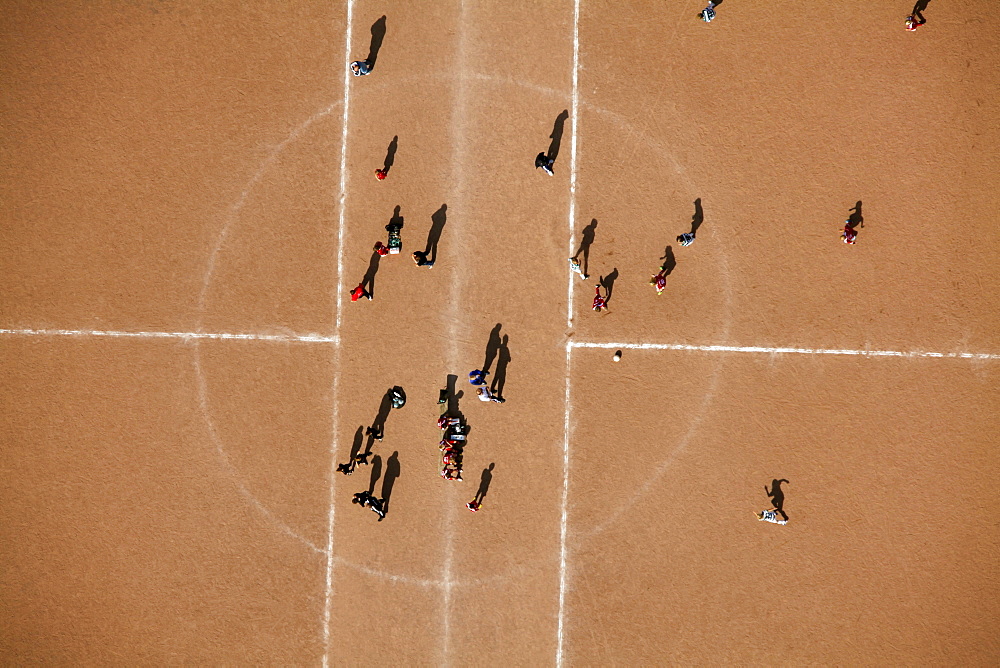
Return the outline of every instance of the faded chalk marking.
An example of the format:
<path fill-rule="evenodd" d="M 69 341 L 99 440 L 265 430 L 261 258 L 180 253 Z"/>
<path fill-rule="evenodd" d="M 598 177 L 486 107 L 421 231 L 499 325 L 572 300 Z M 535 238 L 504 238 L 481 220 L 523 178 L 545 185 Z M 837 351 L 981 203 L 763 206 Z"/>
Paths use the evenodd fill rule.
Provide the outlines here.
<path fill-rule="evenodd" d="M 335 334 L 338 344 L 334 351 L 334 372 L 332 392 L 331 441 L 330 448 L 328 529 L 327 533 L 325 585 L 323 623 L 324 650 L 321 664 L 326 668 L 329 664 L 333 586 L 333 576 L 335 560 L 334 528 L 335 522 L 336 461 L 339 444 L 339 390 L 341 351 L 339 340 L 342 318 L 344 246 L 346 210 L 346 178 L 351 75 L 347 65 L 351 58 L 352 42 L 353 0 L 346 0 L 345 48 L 344 59 L 340 65 L 344 73 L 342 108 L 342 130 L 338 214 L 338 238 L 336 291 L 334 296 L 335 310 Z"/>
<path fill-rule="evenodd" d="M 152 331 L 83 330 L 51 329 L 0 329 L 0 335 L 33 336 L 43 336 L 135 338 L 195 340 L 200 339 L 261 341 L 291 343 L 301 342 L 306 343 L 338 343 L 338 337 L 315 334 L 298 335 L 294 334 L 283 335 L 279 334 L 274 335 L 250 333 L 174 332 Z"/>
<path fill-rule="evenodd" d="M 1000 360 L 1000 354 L 960 352 L 946 353 L 939 352 L 855 349 L 832 349 L 785 347 L 740 346 L 644 343 L 607 342 L 592 342 L 572 341 L 569 345 L 575 348 L 619 348 L 653 350 L 665 350 L 773 354 L 837 355 L 844 356 L 918 358 L 951 358 L 989 360 Z"/>

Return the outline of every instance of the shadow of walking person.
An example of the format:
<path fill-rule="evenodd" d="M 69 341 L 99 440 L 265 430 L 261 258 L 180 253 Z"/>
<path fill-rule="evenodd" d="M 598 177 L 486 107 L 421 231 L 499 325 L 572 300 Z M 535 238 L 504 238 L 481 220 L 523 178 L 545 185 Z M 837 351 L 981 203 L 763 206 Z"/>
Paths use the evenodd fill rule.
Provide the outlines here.
<path fill-rule="evenodd" d="M 492 394 L 502 399 L 506 378 L 508 365 L 512 359 L 509 351 L 508 340 L 506 333 L 502 338 L 497 357 L 497 367 L 492 381 L 490 390 Z"/>
<path fill-rule="evenodd" d="M 464 395 L 464 391 L 460 390 L 456 390 L 457 376 L 450 373 L 447 377 L 447 381 L 445 393 L 446 397 L 446 414 L 450 417 L 455 417 L 460 419 L 464 423 L 465 419 L 459 408 L 459 401 Z"/>
<path fill-rule="evenodd" d="M 430 264 L 436 262 L 437 249 L 440 238 L 447 221 L 447 204 L 442 204 L 440 208 L 431 215 L 432 225 L 428 234 L 427 242 L 424 251 Z"/>
<path fill-rule="evenodd" d="M 591 246 L 594 241 L 598 224 L 597 219 L 592 219 L 591 223 L 582 230 L 582 236 L 580 244 L 576 253 L 571 259 L 578 260 L 581 254 L 583 255 L 582 270 L 584 276 L 589 276 L 589 254 Z"/>
<path fill-rule="evenodd" d="M 373 299 L 374 295 L 374 280 L 379 268 L 380 256 L 377 251 L 372 253 L 368 267 L 361 284 L 362 289 L 368 294 L 370 299 Z"/>
<path fill-rule="evenodd" d="M 610 302 L 615 282 L 620 275 L 616 267 L 608 275 L 600 277 L 600 285 L 605 291 L 605 302 L 606 304 Z"/>
<path fill-rule="evenodd" d="M 489 337 L 487 344 L 484 364 L 482 368 L 483 374 L 488 374 L 499 350 L 502 343 L 500 332 L 503 324 L 497 323 L 491 331 Z"/>
<path fill-rule="evenodd" d="M 387 152 L 383 167 L 383 173 L 387 175 L 394 163 L 395 156 L 398 148 L 398 135 L 394 136 L 387 148 Z"/>
<path fill-rule="evenodd" d="M 400 467 L 398 457 L 398 451 L 394 451 L 392 455 L 386 460 L 386 468 L 382 486 L 381 496 L 383 504 L 383 510 L 388 514 L 390 500 L 394 484 L 400 473 Z"/>
<path fill-rule="evenodd" d="M 554 163 L 558 155 L 560 149 L 562 137 L 564 130 L 565 123 L 568 118 L 569 114 L 568 110 L 563 110 L 557 117 L 555 121 L 553 131 L 550 136 L 551 140 L 546 156 L 550 163 Z"/>
<path fill-rule="evenodd" d="M 488 492 L 492 481 L 493 476 L 492 472 L 495 466 L 495 463 L 491 463 L 488 467 L 483 469 L 481 476 L 481 481 L 473 501 L 477 504 L 481 504 Z"/>
<path fill-rule="evenodd" d="M 862 201 L 859 200 L 851 210 L 849 217 L 844 223 L 850 228 L 853 229 L 857 227 L 864 227 L 864 218 L 862 214 Z"/>
<path fill-rule="evenodd" d="M 381 441 L 384 435 L 385 423 L 392 407 L 393 392 L 391 388 L 383 396 L 381 400 L 378 412 L 370 427 L 366 428 L 366 434 Z"/>
<path fill-rule="evenodd" d="M 765 484 L 765 491 L 771 499 L 775 511 L 781 515 L 785 521 L 788 521 L 788 515 L 783 511 L 784 493 L 781 489 L 781 484 L 790 482 L 786 479 L 773 479 L 771 485 L 770 491 Z"/>
<path fill-rule="evenodd" d="M 676 266 L 677 263 L 671 247 L 669 244 L 665 249 L 665 254 L 660 259 L 663 261 L 661 266 L 665 276 L 669 276 Z"/>
<path fill-rule="evenodd" d="M 382 460 L 377 454 L 373 458 L 371 471 L 370 482 L 368 493 L 373 494 L 377 483 L 382 474 Z"/>
<path fill-rule="evenodd" d="M 366 60 L 373 69 L 374 67 L 386 33 L 386 16 L 384 15 L 375 21 L 371 27 L 371 38 L 369 54 Z"/>

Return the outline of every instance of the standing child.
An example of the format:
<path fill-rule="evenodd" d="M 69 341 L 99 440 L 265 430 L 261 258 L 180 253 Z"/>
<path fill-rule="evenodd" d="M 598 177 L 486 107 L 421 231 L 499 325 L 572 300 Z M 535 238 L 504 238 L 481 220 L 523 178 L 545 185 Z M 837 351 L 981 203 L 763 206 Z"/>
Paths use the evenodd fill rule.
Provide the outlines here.
<path fill-rule="evenodd" d="M 852 245 L 856 243 L 857 231 L 852 225 L 849 219 L 847 220 L 843 231 L 841 235 L 844 243 Z"/>
<path fill-rule="evenodd" d="M 386 179 L 388 170 L 383 168 L 381 169 L 375 169 L 375 178 L 380 181 Z"/>
<path fill-rule="evenodd" d="M 469 382 L 474 386 L 480 386 L 485 385 L 485 378 L 488 372 L 481 370 L 476 369 L 469 373 Z"/>
<path fill-rule="evenodd" d="M 350 67 L 354 76 L 364 76 L 370 73 L 372 69 L 371 64 L 366 60 L 362 60 L 353 62 L 352 62 Z"/>
<path fill-rule="evenodd" d="M 918 28 L 926 23 L 926 20 L 921 15 L 917 14 L 906 16 L 905 23 L 907 31 L 916 31 Z"/>
<path fill-rule="evenodd" d="M 709 0 L 708 6 L 699 13 L 698 17 L 707 23 L 712 21 L 716 15 L 714 8 L 717 5 L 713 2 Z"/>
<path fill-rule="evenodd" d="M 695 233 L 689 233 L 684 233 L 678 236 L 675 240 L 683 246 L 688 246 L 692 244 L 695 239 Z"/>

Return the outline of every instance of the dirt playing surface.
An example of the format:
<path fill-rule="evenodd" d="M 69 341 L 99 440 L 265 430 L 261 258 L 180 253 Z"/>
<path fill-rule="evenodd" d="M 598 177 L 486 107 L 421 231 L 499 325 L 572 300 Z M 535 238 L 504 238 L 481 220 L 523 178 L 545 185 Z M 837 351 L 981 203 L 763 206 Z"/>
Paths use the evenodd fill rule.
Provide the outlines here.
<path fill-rule="evenodd" d="M 283 7 L 148 1 L 86 6 L 7 2 L 2 21 L 2 202 L 0 493 L 0 654 L 8 663 L 249 663 L 318 665 L 995 664 L 1000 660 L 1000 495 L 997 488 L 1000 345 L 1000 123 L 1000 40 L 986 1 L 931 0 L 919 31 L 903 30 L 909 3 L 797 4 L 724 0 L 710 25 L 695 18 L 704 2 L 506 1 L 288 3 Z M 470 429 L 462 483 L 440 480 L 436 399 L 451 375 Z M 402 410 L 388 410 L 372 463 L 346 478 L 332 469 L 362 447 L 387 389 L 398 384 L 409 398 Z M 465 377 L 486 362 L 506 403 L 479 403 Z M 785 526 L 755 521 L 774 480 L 783 480 Z M 403 221 L 403 255 L 372 256 L 397 206 Z M 372 75 L 344 78 L 347 62 L 367 56 L 386 16 Z M 385 521 L 350 502 L 364 489 L 389 500 Z M 837 237 L 858 202 L 864 225 L 853 247 Z M 407 255 L 438 239 L 434 268 L 415 267 Z M 351 303 L 348 293 L 368 273 L 374 299 Z M 554 178 L 531 166 L 539 150 L 555 154 Z M 671 269 L 661 297 L 647 282 L 664 262 Z M 582 241 L 588 280 L 567 274 Z M 597 281 L 609 292 L 607 312 L 590 310 Z M 372 178 L 397 138 L 387 180 Z M 481 487 L 487 491 L 480 513 L 463 507 Z M 684 248 L 674 238 L 696 225 L 696 242 Z"/>

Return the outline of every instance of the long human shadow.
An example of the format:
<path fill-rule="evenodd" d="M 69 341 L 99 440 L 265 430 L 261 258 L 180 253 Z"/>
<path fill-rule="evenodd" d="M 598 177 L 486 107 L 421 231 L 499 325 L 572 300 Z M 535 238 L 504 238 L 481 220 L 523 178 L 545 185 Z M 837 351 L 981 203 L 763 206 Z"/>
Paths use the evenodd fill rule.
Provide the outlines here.
<path fill-rule="evenodd" d="M 664 276 L 668 276 L 675 268 L 677 264 L 671 245 L 667 245 L 665 249 L 665 254 L 660 259 L 663 261 L 661 266 L 664 272 Z"/>
<path fill-rule="evenodd" d="M 491 463 L 488 467 L 484 469 L 481 475 L 481 482 L 474 498 L 476 503 L 481 503 L 487 494 L 492 481 L 493 476 L 492 472 L 495 466 L 495 463 Z"/>
<path fill-rule="evenodd" d="M 389 221 L 388 225 L 385 227 L 396 226 L 402 228 L 404 224 L 404 218 L 401 214 L 401 208 L 398 204 L 397 206 L 395 206 L 393 214 Z"/>
<path fill-rule="evenodd" d="M 358 427 L 355 433 L 350 453 L 350 461 L 353 462 L 358 459 L 364 439 L 364 425 Z M 364 463 L 368 464 L 366 457 Z"/>
<path fill-rule="evenodd" d="M 580 244 L 576 253 L 572 258 L 578 260 L 581 254 L 583 255 L 582 270 L 584 274 L 589 274 L 589 255 L 591 246 L 594 241 L 598 224 L 596 217 L 591 223 L 582 230 L 582 235 Z"/>
<path fill-rule="evenodd" d="M 362 280 L 361 287 L 370 295 L 374 298 L 375 286 L 375 278 L 379 268 L 380 256 L 377 251 L 372 253 L 368 267 Z"/>
<path fill-rule="evenodd" d="M 917 0 L 913 8 L 912 14 L 916 17 L 920 19 L 920 21 L 925 21 L 921 13 L 926 10 L 930 0 Z"/>
<path fill-rule="evenodd" d="M 552 134 L 550 135 L 551 141 L 547 154 L 547 158 L 553 162 L 556 160 L 560 149 L 565 123 L 568 118 L 569 114 L 568 110 L 564 110 L 556 117 Z"/>
<path fill-rule="evenodd" d="M 854 207 L 850 210 L 851 212 L 846 222 L 847 226 L 852 229 L 859 227 L 864 227 L 864 218 L 862 212 L 862 201 L 859 200 Z"/>
<path fill-rule="evenodd" d="M 694 202 L 695 211 L 692 217 L 690 234 L 696 235 L 697 231 L 704 221 L 704 214 L 701 202 L 701 198 L 697 198 Z"/>
<path fill-rule="evenodd" d="M 454 373 L 447 376 L 446 393 L 447 400 L 446 403 L 446 414 L 451 417 L 458 417 L 464 424 L 465 420 L 459 406 L 460 399 L 464 396 L 464 391 L 456 389 L 457 377 Z"/>
<path fill-rule="evenodd" d="M 771 490 L 769 490 L 765 484 L 765 491 L 772 501 L 775 511 L 779 513 L 786 522 L 789 518 L 783 509 L 784 497 L 784 493 L 781 489 L 781 484 L 790 482 L 786 479 L 773 479 L 771 485 Z"/>
<path fill-rule="evenodd" d="M 398 146 L 398 135 L 395 135 L 389 145 L 388 144 L 387 152 L 383 167 L 383 172 L 387 174 L 393 165 Z"/>
<path fill-rule="evenodd" d="M 440 208 L 431 215 L 432 225 L 429 231 L 427 241 L 425 248 L 425 253 L 428 257 L 429 262 L 436 262 L 437 249 L 440 238 L 447 221 L 447 204 L 442 204 Z"/>
<path fill-rule="evenodd" d="M 491 384 L 491 392 L 496 396 L 503 398 L 504 387 L 506 382 L 507 368 L 512 358 L 510 354 L 508 343 L 509 339 L 508 335 L 504 334 L 498 350 L 496 361 L 497 365 L 493 377 Z"/>
<path fill-rule="evenodd" d="M 484 365 L 481 370 L 485 373 L 489 373 L 502 343 L 500 332 L 503 324 L 497 323 L 491 331 L 488 340 L 486 348 Z"/>
<path fill-rule="evenodd" d="M 375 21 L 371 27 L 371 38 L 369 54 L 366 60 L 373 69 L 374 67 L 386 33 L 386 16 L 384 15 Z"/>
<path fill-rule="evenodd" d="M 381 496 L 383 503 L 383 510 L 388 513 L 390 500 L 394 484 L 400 473 L 400 467 L 398 457 L 398 451 L 394 451 L 392 455 L 386 460 L 386 467 L 385 474 L 383 478 Z"/>
<path fill-rule="evenodd" d="M 373 458 L 368 491 L 369 494 L 373 494 L 375 489 L 376 484 L 381 476 L 382 470 L 382 460 L 377 454 Z"/>
<path fill-rule="evenodd" d="M 386 391 L 381 400 L 378 412 L 370 427 L 366 431 L 367 434 L 375 438 L 381 439 L 384 434 L 385 424 L 392 407 L 392 389 Z"/>
<path fill-rule="evenodd" d="M 620 275 L 616 267 L 610 273 L 605 276 L 600 277 L 600 285 L 606 290 L 605 299 L 605 303 L 609 303 L 611 300 L 615 282 Z"/>

